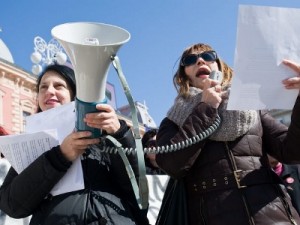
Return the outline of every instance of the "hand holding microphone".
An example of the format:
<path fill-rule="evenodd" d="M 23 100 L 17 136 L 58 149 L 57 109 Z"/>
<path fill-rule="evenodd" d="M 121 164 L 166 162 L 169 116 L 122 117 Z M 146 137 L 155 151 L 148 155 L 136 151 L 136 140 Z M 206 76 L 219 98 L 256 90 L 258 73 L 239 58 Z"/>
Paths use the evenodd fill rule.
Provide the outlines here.
<path fill-rule="evenodd" d="M 211 72 L 209 76 L 209 79 L 211 79 L 211 87 L 214 87 L 214 90 L 219 93 L 221 93 L 222 89 L 221 87 L 221 83 L 223 78 L 223 73 L 221 71 L 215 70 Z"/>
<path fill-rule="evenodd" d="M 210 79 L 218 82 L 218 84 L 221 84 L 223 77 L 223 73 L 221 71 L 215 70 L 211 72 L 209 76 Z"/>
<path fill-rule="evenodd" d="M 211 79 L 207 79 L 205 82 L 202 95 L 202 99 L 201 101 L 206 103 L 210 105 L 214 108 L 218 108 L 221 102 L 222 102 L 221 93 L 222 90 L 220 85 L 223 78 L 222 72 L 218 71 L 212 71 L 209 77 Z"/>

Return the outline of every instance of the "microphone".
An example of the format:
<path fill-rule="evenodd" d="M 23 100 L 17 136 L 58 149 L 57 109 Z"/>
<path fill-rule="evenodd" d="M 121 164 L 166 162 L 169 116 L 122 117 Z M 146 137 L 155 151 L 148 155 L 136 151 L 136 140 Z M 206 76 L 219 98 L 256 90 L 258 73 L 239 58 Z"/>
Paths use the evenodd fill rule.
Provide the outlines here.
<path fill-rule="evenodd" d="M 221 83 L 223 79 L 223 73 L 220 71 L 212 71 L 209 76 L 210 79 L 217 81 L 221 84 Z"/>

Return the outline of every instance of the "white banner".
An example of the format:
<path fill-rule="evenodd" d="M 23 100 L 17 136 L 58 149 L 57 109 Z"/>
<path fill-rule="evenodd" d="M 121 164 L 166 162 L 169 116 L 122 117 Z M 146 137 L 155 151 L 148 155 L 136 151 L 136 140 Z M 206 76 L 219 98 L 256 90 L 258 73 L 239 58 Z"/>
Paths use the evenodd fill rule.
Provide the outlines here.
<path fill-rule="evenodd" d="M 162 201 L 167 185 L 169 179 L 169 175 L 147 175 L 148 182 L 149 186 L 149 208 L 147 216 L 151 225 L 154 225 L 156 221 Z"/>

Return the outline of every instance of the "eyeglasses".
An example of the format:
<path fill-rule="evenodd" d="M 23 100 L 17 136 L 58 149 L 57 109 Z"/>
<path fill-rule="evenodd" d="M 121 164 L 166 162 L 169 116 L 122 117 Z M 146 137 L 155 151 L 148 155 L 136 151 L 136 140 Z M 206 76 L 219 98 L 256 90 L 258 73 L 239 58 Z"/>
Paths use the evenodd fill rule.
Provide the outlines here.
<path fill-rule="evenodd" d="M 215 51 L 207 51 L 197 54 L 190 54 L 182 58 L 181 63 L 182 66 L 189 66 L 195 64 L 200 56 L 204 61 L 209 62 L 216 61 L 218 59 L 217 54 Z"/>

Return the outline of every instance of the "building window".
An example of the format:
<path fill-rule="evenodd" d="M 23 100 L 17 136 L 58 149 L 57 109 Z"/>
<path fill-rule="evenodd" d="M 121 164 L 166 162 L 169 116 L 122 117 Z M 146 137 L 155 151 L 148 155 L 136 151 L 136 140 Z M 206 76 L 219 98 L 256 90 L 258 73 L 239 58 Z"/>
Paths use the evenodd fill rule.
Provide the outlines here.
<path fill-rule="evenodd" d="M 3 122 L 4 117 L 3 119 L 4 111 L 3 105 L 4 91 L 3 93 L 0 89 L 0 124 L 2 124 L 3 126 L 4 120 Z"/>
<path fill-rule="evenodd" d="M 26 117 L 32 115 L 28 112 L 24 111 L 22 111 L 22 120 L 23 124 L 22 128 L 22 132 L 24 132 L 26 127 Z"/>
<path fill-rule="evenodd" d="M 22 122 L 21 128 L 21 132 L 25 132 L 26 121 L 26 117 L 32 115 L 35 111 L 35 105 L 30 100 L 26 99 L 27 100 L 21 100 L 20 106 L 21 104 L 21 108 L 20 112 L 22 113 L 21 117 L 22 117 L 20 121 Z"/>

